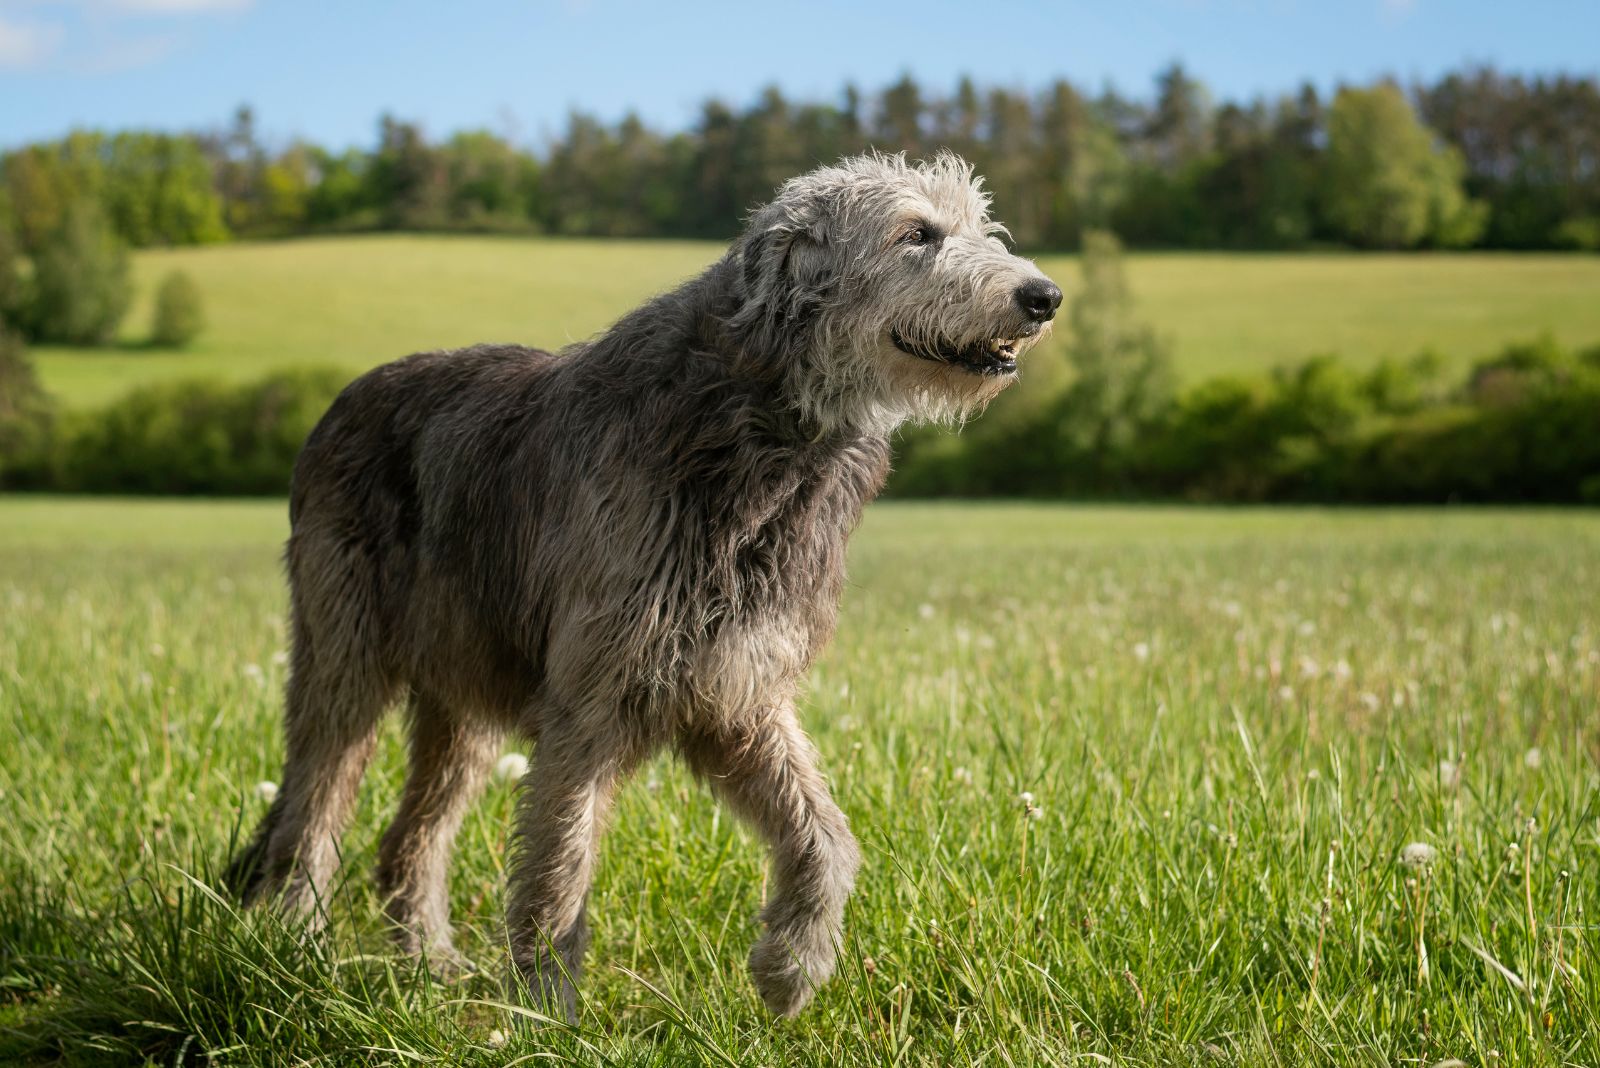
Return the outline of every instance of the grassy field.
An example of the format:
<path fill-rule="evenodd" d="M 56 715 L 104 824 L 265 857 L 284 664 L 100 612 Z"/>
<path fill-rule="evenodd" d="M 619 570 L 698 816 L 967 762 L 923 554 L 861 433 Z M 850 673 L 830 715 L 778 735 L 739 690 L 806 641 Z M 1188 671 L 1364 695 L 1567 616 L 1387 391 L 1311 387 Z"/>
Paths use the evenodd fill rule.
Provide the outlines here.
<path fill-rule="evenodd" d="M 139 299 L 127 323 L 124 348 L 104 350 L 39 349 L 39 365 L 46 385 L 71 406 L 102 402 L 141 382 L 197 374 L 246 379 L 283 364 L 338 364 L 355 371 L 418 349 L 509 339 L 549 347 L 587 336 L 644 298 L 690 276 L 722 252 L 721 246 L 701 243 L 414 236 L 368 236 L 143 252 L 135 260 Z M 1130 257 L 1130 281 L 1149 318 L 1173 343 L 1180 370 L 1187 376 L 1254 370 L 1331 351 L 1360 363 L 1434 346 L 1452 360 L 1470 360 L 1545 330 L 1574 345 L 1600 342 L 1600 257 L 1549 255 L 1271 255 L 1165 254 Z M 143 351 L 137 342 L 148 333 L 150 294 L 162 275 L 173 267 L 190 271 L 203 289 L 211 326 L 190 352 Z M 1069 257 L 1045 257 L 1042 265 L 1071 293 L 1079 282 Z M 1036 358 L 1060 357 L 1059 341 Z"/>
<path fill-rule="evenodd" d="M 866 854 L 840 975 L 797 1022 L 766 1021 L 742 967 L 763 890 L 759 846 L 672 762 L 650 766 L 626 791 L 602 852 L 581 1027 L 537 1029 L 508 1007 L 499 905 L 511 786 L 495 784 L 465 824 L 452 894 L 462 944 L 483 973 L 440 987 L 387 951 L 369 878 L 377 835 L 398 794 L 401 749 L 391 728 L 364 788 L 329 937 L 305 944 L 261 914 L 240 915 L 205 887 L 239 828 L 260 816 L 254 785 L 277 774 L 285 599 L 276 558 L 284 505 L 10 499 L 0 510 L 0 1062 L 302 1064 L 893 1065 L 1539 1065 L 1600 1065 L 1600 628 L 1600 515 L 1556 512 L 1219 510 L 878 504 L 855 542 L 841 630 L 806 699 L 806 718 Z"/>

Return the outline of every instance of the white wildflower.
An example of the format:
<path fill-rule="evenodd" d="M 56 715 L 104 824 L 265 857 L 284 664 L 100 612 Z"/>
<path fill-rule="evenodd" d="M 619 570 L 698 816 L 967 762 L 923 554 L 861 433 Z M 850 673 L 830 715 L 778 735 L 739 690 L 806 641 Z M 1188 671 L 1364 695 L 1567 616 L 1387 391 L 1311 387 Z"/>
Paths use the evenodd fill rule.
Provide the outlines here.
<path fill-rule="evenodd" d="M 264 682 L 265 678 L 265 674 L 260 665 L 252 662 L 244 664 L 243 671 L 245 677 L 259 684 Z"/>
<path fill-rule="evenodd" d="M 1452 761 L 1443 760 L 1438 763 L 1437 773 L 1440 784 L 1445 789 L 1454 789 L 1460 785 L 1462 772 L 1460 767 Z"/>
<path fill-rule="evenodd" d="M 1411 868 L 1421 868 L 1430 867 L 1437 859 L 1437 850 L 1427 843 L 1419 842 L 1413 842 L 1406 845 L 1400 853 L 1400 861 L 1402 865 Z"/>
<path fill-rule="evenodd" d="M 526 773 L 528 769 L 528 759 L 520 753 L 507 753 L 500 758 L 495 767 L 495 775 L 498 780 L 504 782 L 512 782 L 520 780 Z"/>
<path fill-rule="evenodd" d="M 1035 798 L 1034 794 L 1028 791 L 1023 791 L 1018 794 L 1018 800 L 1026 807 L 1030 807 L 1034 804 Z"/>
<path fill-rule="evenodd" d="M 924 620 L 930 620 L 934 618 L 936 611 L 933 605 L 929 603 L 924 603 L 919 606 L 918 611 L 919 616 Z"/>
<path fill-rule="evenodd" d="M 1542 751 L 1537 747 L 1531 747 L 1525 752 L 1523 761 L 1526 768 L 1531 769 L 1538 769 L 1542 764 Z"/>
<path fill-rule="evenodd" d="M 1151 648 L 1149 644 L 1145 642 L 1139 642 L 1134 645 L 1132 650 L 1136 659 L 1142 662 L 1148 660 L 1151 654 Z"/>
<path fill-rule="evenodd" d="M 275 782 L 264 780 L 255 785 L 253 792 L 255 797 L 260 801 L 270 804 L 278 797 L 279 787 Z"/>
<path fill-rule="evenodd" d="M 972 771 L 963 765 L 954 769 L 952 776 L 953 780 L 961 785 L 971 787 L 974 783 L 974 777 Z"/>

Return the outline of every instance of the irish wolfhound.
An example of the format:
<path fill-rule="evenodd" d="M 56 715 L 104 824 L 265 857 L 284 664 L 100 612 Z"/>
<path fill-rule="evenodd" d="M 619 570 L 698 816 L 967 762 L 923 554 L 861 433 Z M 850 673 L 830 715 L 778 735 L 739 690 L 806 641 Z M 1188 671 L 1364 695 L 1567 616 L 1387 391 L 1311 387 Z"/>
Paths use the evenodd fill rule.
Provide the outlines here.
<path fill-rule="evenodd" d="M 748 960 L 758 990 L 773 1013 L 796 1014 L 830 973 L 860 855 L 796 717 L 796 687 L 834 627 L 847 536 L 889 469 L 888 434 L 907 419 L 960 419 L 1012 383 L 1020 356 L 1044 334 L 1062 294 L 1032 263 L 1008 253 L 969 166 L 946 154 L 925 165 L 882 156 L 853 158 L 788 181 L 723 258 L 683 287 L 642 305 L 600 336 L 555 354 L 506 345 L 419 354 L 370 371 L 345 389 L 308 439 L 294 472 L 287 563 L 292 593 L 292 664 L 286 706 L 287 759 L 279 795 L 229 875 L 246 901 L 274 897 L 314 922 L 337 863 L 337 846 L 385 708 L 402 695 L 409 703 L 411 769 L 396 818 L 381 841 L 377 878 L 402 945 L 440 959 L 451 956 L 446 871 L 453 836 L 508 731 L 537 740 L 521 795 L 509 888 L 508 933 L 514 961 L 539 997 L 570 1016 L 586 937 L 585 908 L 599 833 L 616 790 L 641 761 L 669 745 L 771 844 L 772 875 L 762 934 Z"/>

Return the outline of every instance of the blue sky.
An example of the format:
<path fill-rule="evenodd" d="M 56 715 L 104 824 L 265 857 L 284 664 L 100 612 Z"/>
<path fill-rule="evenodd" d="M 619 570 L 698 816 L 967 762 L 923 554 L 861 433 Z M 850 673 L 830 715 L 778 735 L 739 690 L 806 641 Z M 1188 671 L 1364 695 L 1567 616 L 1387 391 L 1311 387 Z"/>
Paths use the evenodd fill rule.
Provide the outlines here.
<path fill-rule="evenodd" d="M 1382 74 L 1425 78 L 1465 63 L 1487 61 L 1517 71 L 1595 73 L 1600 66 L 1600 0 L 1138 0 L 1025 4 L 1010 0 L 766 3 L 459 0 L 0 0 L 0 146 L 59 135 L 73 126 L 191 128 L 221 125 L 241 101 L 255 106 L 260 131 L 275 142 L 302 135 L 335 146 L 370 143 L 381 111 L 421 121 L 432 135 L 479 125 L 534 145 L 559 130 L 573 107 L 614 119 L 633 108 L 657 125 L 676 128 L 692 123 L 698 103 L 712 94 L 739 103 L 773 82 L 797 97 L 831 97 L 847 79 L 874 90 L 907 71 L 942 89 L 966 71 L 981 83 L 1032 88 L 1061 75 L 1093 89 L 1109 81 L 1124 91 L 1145 94 L 1155 71 L 1177 57 L 1222 98 L 1286 91 L 1307 77 L 1323 87 Z"/>

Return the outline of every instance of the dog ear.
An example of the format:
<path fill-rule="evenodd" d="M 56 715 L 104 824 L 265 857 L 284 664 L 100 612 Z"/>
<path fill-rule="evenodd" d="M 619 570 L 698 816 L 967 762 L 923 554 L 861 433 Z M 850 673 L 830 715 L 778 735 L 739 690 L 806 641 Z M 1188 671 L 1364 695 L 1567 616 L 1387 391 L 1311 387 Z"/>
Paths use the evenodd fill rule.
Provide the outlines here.
<path fill-rule="evenodd" d="M 798 291 L 815 291 L 826 287 L 829 261 L 828 250 L 829 237 L 822 219 L 805 222 L 789 216 L 753 230 L 743 243 L 741 250 L 742 280 L 745 300 L 766 303 Z M 758 216 L 757 225 L 764 221 Z"/>
<path fill-rule="evenodd" d="M 734 319 L 756 347 L 773 353 L 802 341 L 802 331 L 820 307 L 832 283 L 831 233 L 826 212 L 813 203 L 804 212 L 779 200 L 757 214 L 740 248 L 741 309 Z"/>

